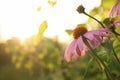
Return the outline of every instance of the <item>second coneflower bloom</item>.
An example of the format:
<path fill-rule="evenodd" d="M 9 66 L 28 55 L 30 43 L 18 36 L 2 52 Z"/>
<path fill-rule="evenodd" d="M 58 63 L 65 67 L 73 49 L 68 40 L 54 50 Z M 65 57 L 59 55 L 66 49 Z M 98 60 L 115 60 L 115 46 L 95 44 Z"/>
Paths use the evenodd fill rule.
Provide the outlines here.
<path fill-rule="evenodd" d="M 96 48 L 97 47 L 102 43 L 103 43 L 103 37 L 108 37 L 110 36 L 106 33 L 108 33 L 111 31 L 105 28 L 99 29 L 101 30 L 96 30 L 88 31 L 87 28 L 79 25 L 78 27 L 74 29 L 73 34 L 74 39 L 66 49 L 64 56 L 65 60 L 68 62 L 70 62 L 72 57 L 76 60 L 77 60 L 79 56 L 82 56 L 86 54 L 84 53 L 88 50 L 86 45 L 83 40 L 83 35 L 85 39 L 86 38 L 92 48 Z"/>
<path fill-rule="evenodd" d="M 109 13 L 109 17 L 113 17 L 115 14 L 118 15 L 120 14 L 120 0 L 118 0 L 116 4 L 114 4 Z"/>

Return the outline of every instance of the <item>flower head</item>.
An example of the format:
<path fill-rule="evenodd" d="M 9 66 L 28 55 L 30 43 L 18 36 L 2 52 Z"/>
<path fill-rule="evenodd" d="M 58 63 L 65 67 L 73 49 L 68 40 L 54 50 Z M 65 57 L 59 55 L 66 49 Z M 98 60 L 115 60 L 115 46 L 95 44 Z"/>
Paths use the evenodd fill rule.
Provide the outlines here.
<path fill-rule="evenodd" d="M 77 7 L 79 8 L 75 9 L 80 13 L 84 13 L 85 12 L 85 8 L 81 5 Z"/>
<path fill-rule="evenodd" d="M 95 48 L 99 46 L 103 41 L 103 37 L 107 37 L 110 36 L 106 33 L 109 32 L 110 32 L 110 30 L 105 28 L 103 30 L 103 28 L 99 30 L 86 31 L 88 30 L 86 28 L 82 26 L 79 26 L 75 29 L 74 29 L 73 33 L 74 39 L 67 48 L 65 52 L 64 57 L 68 63 L 69 61 L 70 63 L 72 56 L 76 61 L 80 55 L 81 56 L 85 55 L 85 52 L 88 50 L 86 45 L 83 40 L 83 36 L 86 38 L 92 48 Z"/>
<path fill-rule="evenodd" d="M 120 13 L 120 0 L 118 0 L 116 4 L 114 4 L 109 13 L 109 17 L 113 17 L 115 13 L 116 14 L 119 15 Z"/>

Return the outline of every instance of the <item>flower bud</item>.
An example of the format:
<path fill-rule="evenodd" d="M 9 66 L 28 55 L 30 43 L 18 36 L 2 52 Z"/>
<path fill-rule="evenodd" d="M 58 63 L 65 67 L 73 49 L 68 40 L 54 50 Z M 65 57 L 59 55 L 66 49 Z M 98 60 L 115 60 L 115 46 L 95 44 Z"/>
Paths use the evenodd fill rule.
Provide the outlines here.
<path fill-rule="evenodd" d="M 85 8 L 81 5 L 77 7 L 79 8 L 75 9 L 80 13 L 84 13 L 85 12 Z"/>

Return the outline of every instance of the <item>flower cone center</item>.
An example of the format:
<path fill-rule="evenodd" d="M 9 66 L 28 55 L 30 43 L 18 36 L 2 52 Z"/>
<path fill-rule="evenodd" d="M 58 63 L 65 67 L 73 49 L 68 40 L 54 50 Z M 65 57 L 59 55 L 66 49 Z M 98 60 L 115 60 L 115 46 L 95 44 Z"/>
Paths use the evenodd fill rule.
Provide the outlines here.
<path fill-rule="evenodd" d="M 74 39 L 76 39 L 80 36 L 81 36 L 87 32 L 88 31 L 86 27 L 80 26 L 76 28 L 73 30 L 73 35 Z"/>

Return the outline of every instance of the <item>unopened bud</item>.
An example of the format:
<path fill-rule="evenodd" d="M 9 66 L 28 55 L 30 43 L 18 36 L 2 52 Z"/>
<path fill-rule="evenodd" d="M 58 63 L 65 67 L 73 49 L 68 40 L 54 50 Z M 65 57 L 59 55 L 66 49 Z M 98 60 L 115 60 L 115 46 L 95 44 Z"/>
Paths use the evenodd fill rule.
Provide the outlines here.
<path fill-rule="evenodd" d="M 85 12 L 85 8 L 81 5 L 77 7 L 79 8 L 75 9 L 80 13 L 84 13 Z"/>

